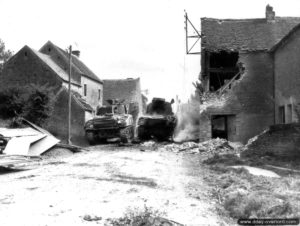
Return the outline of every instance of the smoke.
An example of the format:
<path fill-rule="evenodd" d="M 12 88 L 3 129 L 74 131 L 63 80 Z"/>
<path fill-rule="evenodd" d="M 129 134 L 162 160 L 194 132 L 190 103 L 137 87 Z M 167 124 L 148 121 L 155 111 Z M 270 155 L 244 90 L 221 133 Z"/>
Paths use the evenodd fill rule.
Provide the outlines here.
<path fill-rule="evenodd" d="M 177 142 L 181 142 L 193 140 L 198 140 L 199 138 L 199 121 L 200 117 L 199 110 L 200 105 L 198 100 L 193 100 L 188 103 L 181 104 L 177 112 L 177 116 L 178 122 L 175 131 L 174 141 Z"/>

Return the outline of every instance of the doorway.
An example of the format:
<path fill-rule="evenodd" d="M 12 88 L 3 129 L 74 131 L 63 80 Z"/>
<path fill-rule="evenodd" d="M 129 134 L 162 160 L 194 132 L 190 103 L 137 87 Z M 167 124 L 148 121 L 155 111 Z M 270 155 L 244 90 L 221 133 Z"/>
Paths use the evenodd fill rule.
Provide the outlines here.
<path fill-rule="evenodd" d="M 231 114 L 229 115 L 212 115 L 211 118 L 211 124 L 212 138 L 219 138 L 226 139 L 230 141 L 234 141 L 237 139 L 236 126 L 236 115 Z"/>
<path fill-rule="evenodd" d="M 227 116 L 225 115 L 214 115 L 211 120 L 212 132 L 212 138 L 219 138 L 228 139 L 228 131 Z"/>

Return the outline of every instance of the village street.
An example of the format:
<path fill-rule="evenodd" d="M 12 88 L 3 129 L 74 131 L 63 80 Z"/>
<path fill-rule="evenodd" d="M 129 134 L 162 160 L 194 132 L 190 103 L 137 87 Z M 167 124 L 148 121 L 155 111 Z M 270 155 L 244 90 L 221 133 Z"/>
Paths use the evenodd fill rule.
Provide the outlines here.
<path fill-rule="evenodd" d="M 30 226 L 41 225 L 104 225 L 107 218 L 118 218 L 123 216 L 126 211 L 137 209 L 142 211 L 146 208 L 152 208 L 166 218 L 182 224 L 193 225 L 225 225 L 221 219 L 217 216 L 214 207 L 214 202 L 210 197 L 208 188 L 202 178 L 205 173 L 195 155 L 189 154 L 178 154 L 170 152 L 141 150 L 139 146 L 127 147 L 117 147 L 113 145 L 92 146 L 89 151 L 58 158 L 49 158 L 25 171 L 0 173 L 0 225 L 26 225 Z"/>

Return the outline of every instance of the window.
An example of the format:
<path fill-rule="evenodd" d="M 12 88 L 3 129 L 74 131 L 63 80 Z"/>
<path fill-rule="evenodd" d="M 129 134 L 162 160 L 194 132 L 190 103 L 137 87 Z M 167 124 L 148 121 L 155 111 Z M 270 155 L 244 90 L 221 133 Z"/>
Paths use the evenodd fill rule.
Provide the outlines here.
<path fill-rule="evenodd" d="M 98 100 L 101 100 L 101 89 L 98 89 Z"/>
<path fill-rule="evenodd" d="M 285 107 L 284 106 L 280 106 L 279 109 L 279 123 L 284 124 L 285 122 Z"/>
<path fill-rule="evenodd" d="M 87 84 L 84 84 L 84 96 L 87 96 Z"/>

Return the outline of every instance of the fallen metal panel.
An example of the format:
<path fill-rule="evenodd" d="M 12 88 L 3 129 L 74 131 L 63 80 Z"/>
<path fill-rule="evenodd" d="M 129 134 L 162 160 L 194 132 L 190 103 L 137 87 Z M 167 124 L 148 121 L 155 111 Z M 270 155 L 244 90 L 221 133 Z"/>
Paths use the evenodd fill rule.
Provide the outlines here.
<path fill-rule="evenodd" d="M 22 120 L 30 127 L 24 128 L 10 129 L 4 128 L 0 128 L 0 134 L 6 137 L 11 138 L 8 142 L 3 152 L 3 153 L 11 155 L 17 155 L 36 156 L 40 155 L 61 141 L 56 139 L 52 134 L 40 127 L 32 123 L 25 119 Z"/>
<path fill-rule="evenodd" d="M 60 140 L 57 139 L 51 135 L 46 135 L 45 137 L 38 141 L 32 144 L 29 149 L 29 155 L 32 156 L 40 155 L 45 152 L 52 147 L 58 143 L 59 143 Z"/>
<path fill-rule="evenodd" d="M 14 137 L 29 136 L 33 136 L 41 134 L 40 132 L 30 127 L 26 127 L 28 128 L 13 128 L 15 129 L 7 128 L 0 128 L 0 134 L 4 136 L 5 137 Z"/>
<path fill-rule="evenodd" d="M 34 129 L 42 133 L 53 136 L 53 135 L 46 130 L 40 127 L 33 123 L 32 123 L 29 121 L 23 118 L 22 120 L 29 125 Z"/>
<path fill-rule="evenodd" d="M 6 147 L 3 152 L 3 153 L 13 155 L 28 155 L 29 153 L 30 146 L 32 143 L 40 140 L 46 136 L 45 134 L 37 134 L 39 135 L 32 136 L 14 137 L 9 140 Z"/>

